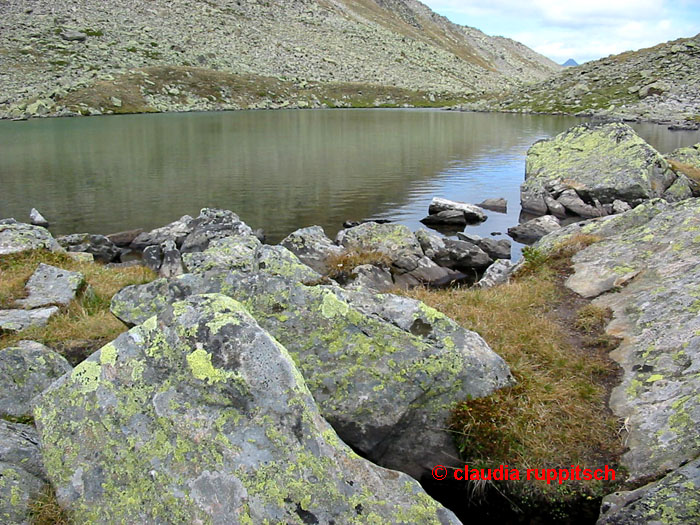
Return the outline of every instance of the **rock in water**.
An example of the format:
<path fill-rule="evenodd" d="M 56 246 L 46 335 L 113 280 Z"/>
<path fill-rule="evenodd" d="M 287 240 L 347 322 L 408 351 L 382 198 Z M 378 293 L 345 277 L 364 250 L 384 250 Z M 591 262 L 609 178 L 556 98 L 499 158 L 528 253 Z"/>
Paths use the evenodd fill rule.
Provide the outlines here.
<path fill-rule="evenodd" d="M 454 201 L 438 197 L 434 197 L 429 206 L 429 214 L 439 214 L 440 212 L 452 210 L 460 211 L 464 213 L 465 220 L 468 222 L 481 222 L 486 220 L 487 218 L 486 214 L 477 205 Z"/>
<path fill-rule="evenodd" d="M 286 349 L 261 328 L 241 304 L 223 295 L 196 296 L 175 304 L 98 351 L 44 393 L 35 410 L 47 471 L 60 503 L 70 510 L 78 523 L 263 523 L 362 523 L 371 522 L 458 524 L 456 517 L 425 494 L 418 483 L 402 473 L 382 469 L 362 459 L 343 443 L 321 415 Z"/>
<path fill-rule="evenodd" d="M 356 304 L 360 295 L 335 287 L 305 286 L 289 278 L 232 272 L 225 274 L 185 275 L 169 281 L 161 280 L 140 286 L 127 287 L 112 298 L 112 311 L 126 323 L 140 323 L 173 302 L 191 294 L 222 292 L 245 304 L 260 325 L 288 349 L 297 363 L 325 418 L 329 420 L 343 440 L 379 464 L 405 472 L 418 478 L 437 464 L 449 465 L 458 460 L 451 435 L 445 431 L 452 403 L 460 399 L 482 397 L 513 382 L 508 367 L 477 334 L 464 330 L 442 314 L 417 301 L 404 300 L 400 302 L 406 322 L 400 323 L 363 310 L 372 300 L 366 298 Z M 398 298 L 382 294 L 378 308 L 395 311 Z"/>
<path fill-rule="evenodd" d="M 57 379 L 73 369 L 64 357 L 38 342 L 24 340 L 0 351 L 0 417 L 24 418 L 32 415 L 32 400 L 46 389 Z"/>
<path fill-rule="evenodd" d="M 45 228 L 28 224 L 18 222 L 13 219 L 2 219 L 0 222 L 0 256 L 32 250 L 39 249 L 47 249 L 53 251 L 61 251 L 61 247 L 49 232 Z"/>
<path fill-rule="evenodd" d="M 545 215 L 510 228 L 508 230 L 508 234 L 514 239 L 519 242 L 528 243 L 533 243 L 546 235 L 561 228 L 559 220 L 555 217 L 551 215 Z"/>
<path fill-rule="evenodd" d="M 28 297 L 16 301 L 16 305 L 28 309 L 52 305 L 67 306 L 76 296 L 85 281 L 83 275 L 78 272 L 73 272 L 42 263 L 40 265 L 30 278 L 26 286 Z"/>
<path fill-rule="evenodd" d="M 30 222 L 32 225 L 39 226 L 47 228 L 49 227 L 49 223 L 37 209 L 32 208 L 30 212 Z"/>
<path fill-rule="evenodd" d="M 690 192 L 683 190 L 679 186 L 668 192 L 678 178 L 686 179 L 684 175 L 677 175 L 662 156 L 635 133 L 627 124 L 610 123 L 596 126 L 585 124 L 574 127 L 550 140 L 539 141 L 530 148 L 527 156 L 525 181 L 521 186 L 521 202 L 524 210 L 542 215 L 549 210 L 560 215 L 552 206 L 547 206 L 546 199 L 552 199 L 574 214 L 586 217 L 594 217 L 606 214 L 602 205 L 612 204 L 616 199 L 634 206 L 645 200 L 663 196 L 668 200 L 681 200 L 690 196 Z"/>
<path fill-rule="evenodd" d="M 507 200 L 504 198 L 490 198 L 485 200 L 478 204 L 479 207 L 502 213 L 507 213 Z"/>

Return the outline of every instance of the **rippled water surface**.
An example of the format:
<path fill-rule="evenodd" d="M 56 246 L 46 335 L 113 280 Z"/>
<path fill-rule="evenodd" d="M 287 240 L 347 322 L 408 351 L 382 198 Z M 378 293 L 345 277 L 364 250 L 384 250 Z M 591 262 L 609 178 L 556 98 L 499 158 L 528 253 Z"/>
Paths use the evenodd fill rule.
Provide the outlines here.
<path fill-rule="evenodd" d="M 316 111 L 258 111 L 148 115 L 0 122 L 0 216 L 27 220 L 30 207 L 36 207 L 51 221 L 53 234 L 78 232 L 107 233 L 140 227 L 146 229 L 161 226 L 185 214 L 196 215 L 201 207 L 220 207 L 236 211 L 251 227 L 264 229 L 273 243 L 299 227 L 320 223 L 332 237 L 347 219 L 385 218 L 396 220 L 417 230 L 433 196 L 475 203 L 490 197 L 508 198 L 508 214 L 489 212 L 487 222 L 466 229 L 485 236 L 517 224 L 519 215 L 519 185 L 523 181 L 525 152 L 536 140 L 554 135 L 581 121 L 570 117 L 461 113 L 426 110 L 320 110 Z M 698 133 L 669 131 L 659 126 L 639 125 L 636 130 L 662 152 L 700 141 Z"/>

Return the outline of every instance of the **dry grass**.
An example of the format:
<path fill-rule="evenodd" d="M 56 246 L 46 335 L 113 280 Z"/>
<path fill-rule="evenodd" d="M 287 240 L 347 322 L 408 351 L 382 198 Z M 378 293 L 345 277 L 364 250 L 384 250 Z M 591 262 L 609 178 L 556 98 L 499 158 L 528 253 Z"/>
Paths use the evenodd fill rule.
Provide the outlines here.
<path fill-rule="evenodd" d="M 0 335 L 0 348 L 6 347 L 22 339 L 36 340 L 60 351 L 70 349 L 69 353 L 94 350 L 126 330 L 125 325 L 110 313 L 109 308 L 111 297 L 123 287 L 133 284 L 141 284 L 153 280 L 156 276 L 149 269 L 139 266 L 119 269 L 109 268 L 97 263 L 76 262 L 65 254 L 44 251 L 34 251 L 0 258 L 0 308 L 11 308 L 13 301 L 25 295 L 24 285 L 41 262 L 69 270 L 81 272 L 85 276 L 87 287 L 77 299 L 54 315 L 46 326 L 41 328 L 30 328 L 15 334 L 7 333 Z M 84 355 L 65 355 L 74 363 Z"/>
<path fill-rule="evenodd" d="M 71 525 L 71 521 L 66 511 L 60 507 L 56 498 L 55 490 L 50 485 L 31 503 L 30 507 L 31 525 Z"/>
<path fill-rule="evenodd" d="M 674 171 L 679 172 L 685 175 L 695 183 L 700 185 L 700 168 L 674 160 L 670 159 L 669 162 Z"/>
<path fill-rule="evenodd" d="M 503 389 L 488 397 L 459 403 L 453 413 L 452 426 L 464 459 L 475 466 L 496 467 L 503 463 L 520 468 L 556 468 L 579 464 L 586 467 L 596 467 L 612 463 L 622 450 L 617 421 L 607 409 L 607 385 L 614 380 L 616 368 L 606 355 L 574 346 L 571 333 L 576 327 L 564 325 L 554 312 L 565 299 L 561 270 L 576 248 L 594 242 L 597 238 L 586 236 L 571 239 L 558 247 L 552 256 L 538 262 L 539 267 L 527 269 L 509 284 L 489 289 L 412 290 L 406 293 L 441 311 L 469 329 L 478 332 L 509 365 L 517 381 L 514 387 Z M 525 482 L 521 488 L 536 499 L 562 500 L 573 496 L 560 494 L 555 487 Z M 581 315 L 588 329 L 601 329 L 603 314 L 590 308 Z M 600 494 L 603 487 L 591 483 L 574 490 L 580 494 Z"/>
<path fill-rule="evenodd" d="M 336 280 L 340 279 L 342 281 L 349 279 L 353 269 L 359 266 L 367 264 L 388 267 L 391 262 L 390 257 L 378 251 L 366 250 L 351 250 L 338 255 L 334 255 L 325 260 L 329 269 L 326 276 L 332 279 Z"/>

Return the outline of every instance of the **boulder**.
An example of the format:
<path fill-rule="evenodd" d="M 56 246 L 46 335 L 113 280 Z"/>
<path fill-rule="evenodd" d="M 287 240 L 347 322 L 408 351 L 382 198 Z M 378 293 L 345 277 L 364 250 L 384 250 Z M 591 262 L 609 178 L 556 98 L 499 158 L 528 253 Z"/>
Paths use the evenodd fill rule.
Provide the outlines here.
<path fill-rule="evenodd" d="M 444 282 L 455 276 L 456 272 L 450 270 L 438 265 L 429 258 L 428 257 L 424 257 L 419 260 L 416 268 L 410 272 L 404 275 L 409 276 L 417 280 L 419 284 L 426 285 L 430 285 Z"/>
<path fill-rule="evenodd" d="M 18 222 L 13 219 L 2 219 L 0 222 L 0 256 L 23 252 L 31 250 L 44 249 L 52 251 L 62 251 L 60 246 L 46 228 Z"/>
<path fill-rule="evenodd" d="M 72 41 L 83 42 L 86 40 L 87 36 L 86 34 L 80 31 L 72 30 L 68 30 L 60 33 L 61 38 L 68 41 Z"/>
<path fill-rule="evenodd" d="M 462 272 L 467 272 L 473 270 L 485 269 L 492 263 L 492 259 L 480 248 L 476 245 L 469 242 L 450 239 L 444 239 L 445 250 L 436 254 L 434 261 L 441 266 Z"/>
<path fill-rule="evenodd" d="M 583 295 L 599 294 L 592 304 L 613 310 L 613 320 L 607 327 L 607 332 L 621 339 L 620 346 L 610 355 L 623 369 L 622 381 L 611 393 L 610 406 L 616 416 L 625 421 L 627 451 L 621 459 L 632 483 L 662 477 L 700 456 L 697 423 L 700 418 L 700 377 L 697 372 L 700 366 L 700 302 L 697 295 L 700 275 L 700 199 L 689 199 L 672 205 L 657 198 L 622 214 L 568 226 L 542 239 L 537 247 L 545 251 L 576 234 L 596 235 L 602 239 L 573 256 L 573 274 L 565 283 L 570 289 Z M 624 515 L 634 516 L 634 506 L 630 505 L 619 511 Z M 625 523 L 619 516 L 613 522 Z"/>
<path fill-rule="evenodd" d="M 490 210 L 502 213 L 507 213 L 507 200 L 504 198 L 490 198 L 485 200 L 478 204 L 479 207 Z"/>
<path fill-rule="evenodd" d="M 0 310 L 0 331 L 18 332 L 30 327 L 40 327 L 45 326 L 48 322 L 49 318 L 58 312 L 59 308 L 55 306 L 40 308 L 29 310 L 20 309 Z"/>
<path fill-rule="evenodd" d="M 163 258 L 163 254 L 162 250 L 161 245 L 150 245 L 145 248 L 142 255 L 142 263 L 147 267 L 157 273 L 159 272 L 162 264 Z"/>
<path fill-rule="evenodd" d="M 371 290 L 377 292 L 382 292 L 390 290 L 395 287 L 391 273 L 388 269 L 373 265 L 367 264 L 356 266 L 351 273 L 351 279 L 347 287 L 351 289 L 362 289 Z"/>
<path fill-rule="evenodd" d="M 423 258 L 424 254 L 418 240 L 407 226 L 395 224 L 381 224 L 373 222 L 368 222 L 352 228 L 341 230 L 338 234 L 336 240 L 337 244 L 342 245 L 345 249 L 360 252 L 372 251 L 381 253 L 389 257 L 397 274 L 413 271 L 417 266 L 419 260 Z"/>
<path fill-rule="evenodd" d="M 429 206 L 429 214 L 431 215 L 438 214 L 445 211 L 458 211 L 463 212 L 465 221 L 470 223 L 477 222 L 484 222 L 487 218 L 486 214 L 476 205 L 444 199 L 439 197 L 434 197 Z"/>
<path fill-rule="evenodd" d="M 451 209 L 438 212 L 438 213 L 429 215 L 420 220 L 425 224 L 443 225 L 454 226 L 464 226 L 468 223 L 464 213 L 460 210 Z"/>
<path fill-rule="evenodd" d="M 632 491 L 617 492 L 604 498 L 601 508 L 601 515 L 596 525 L 616 525 L 661 524 L 689 524 L 698 522 L 700 505 L 700 459 L 696 459 L 659 480 Z"/>
<path fill-rule="evenodd" d="M 43 216 L 36 208 L 32 208 L 30 212 L 29 219 L 30 217 L 30 223 L 33 225 L 42 227 L 47 228 L 49 227 L 49 223 Z"/>
<path fill-rule="evenodd" d="M 10 422 L 0 418 L 0 464 L 11 465 L 17 466 L 31 475 L 44 480 L 46 476 L 39 448 L 39 437 L 34 427 L 30 425 Z M 2 497 L 0 497 L 0 505 L 2 505 Z"/>
<path fill-rule="evenodd" d="M 316 284 L 322 280 L 322 276 L 303 263 L 290 251 L 282 246 L 261 245 L 256 251 L 254 257 L 254 270 L 271 275 L 280 276 L 298 282 L 306 284 Z"/>
<path fill-rule="evenodd" d="M 218 294 L 191 297 L 173 305 L 101 349 L 44 393 L 35 410 L 48 476 L 56 488 L 59 502 L 81 523 L 160 523 L 163 519 L 185 523 L 351 523 L 361 521 L 460 523 L 453 514 L 426 495 L 418 483 L 404 474 L 376 467 L 353 452 L 324 420 L 287 350 L 260 326 L 240 303 Z"/>
<path fill-rule="evenodd" d="M 515 269 L 516 265 L 509 260 L 503 259 L 498 259 L 491 265 L 487 269 L 483 276 L 474 286 L 477 288 L 489 288 L 500 284 L 504 284 L 508 282 Z"/>
<path fill-rule="evenodd" d="M 17 343 L 0 351 L 0 417 L 25 418 L 31 416 L 32 412 L 31 402 L 35 397 L 46 389 L 54 381 L 72 369 L 67 360 L 49 348 L 37 342 L 24 340 Z"/>
<path fill-rule="evenodd" d="M 297 230 L 289 235 L 279 243 L 292 252 L 305 264 L 309 266 L 317 272 L 324 275 L 328 273 L 329 268 L 326 262 L 330 256 L 337 256 L 343 253 L 343 249 L 333 243 L 326 235 L 322 227 L 318 226 L 313 226 Z"/>
<path fill-rule="evenodd" d="M 678 178 L 664 158 L 633 131 L 628 125 L 618 122 L 598 125 L 584 124 L 574 127 L 550 140 L 539 141 L 532 146 L 527 154 L 525 182 L 521 186 L 521 201 L 523 210 L 538 214 L 548 213 L 547 198 L 556 200 L 572 213 L 586 217 L 603 216 L 603 205 L 619 200 L 634 206 L 640 202 L 663 195 Z M 553 209 L 552 213 L 560 214 Z"/>
<path fill-rule="evenodd" d="M 483 250 L 492 260 L 501 259 L 511 259 L 511 241 L 507 239 L 502 239 L 498 240 L 490 238 L 484 238 L 477 241 L 477 246 Z"/>
<path fill-rule="evenodd" d="M 205 208 L 201 210 L 200 215 L 189 224 L 191 231 L 183 240 L 181 248 L 181 253 L 195 252 L 202 251 L 206 249 L 211 241 L 225 237 L 253 235 L 253 230 L 246 224 L 234 213 L 227 210 Z"/>
<path fill-rule="evenodd" d="M 84 252 L 91 253 L 95 259 L 107 263 L 115 261 L 118 257 L 120 253 L 120 249 L 106 237 L 102 235 L 83 233 L 77 233 L 56 238 L 60 245 L 69 252 Z"/>
<path fill-rule="evenodd" d="M 136 229 L 113 233 L 106 236 L 112 243 L 119 247 L 129 247 L 133 243 L 136 238 L 143 233 L 143 229 L 139 228 L 140 229 Z"/>
<path fill-rule="evenodd" d="M 405 327 L 362 311 L 349 300 L 358 294 L 337 287 L 315 286 L 309 287 L 285 278 L 232 272 L 227 274 L 187 276 L 125 288 L 112 299 L 112 312 L 128 324 L 139 323 L 176 301 L 193 293 L 223 292 L 242 302 L 261 325 L 290 351 L 324 415 L 346 442 L 378 464 L 406 472 L 417 478 L 428 473 L 435 464 L 454 464 L 458 456 L 451 438 L 445 430 L 450 407 L 455 400 L 484 396 L 513 381 L 506 365 L 477 334 L 465 330 L 438 312 L 416 301 L 399 301 L 414 318 Z M 395 304 L 398 298 L 383 294 L 380 299 Z M 449 335 L 440 336 L 440 330 L 448 330 Z"/>
<path fill-rule="evenodd" d="M 181 255 L 174 241 L 169 240 L 162 243 L 161 248 L 163 259 L 159 269 L 159 275 L 166 277 L 172 277 L 183 274 L 183 267 Z"/>
<path fill-rule="evenodd" d="M 239 269 L 249 271 L 253 271 L 256 250 L 261 247 L 261 242 L 253 235 L 228 237 L 212 241 L 207 249 L 202 252 L 185 253 L 182 256 L 185 267 L 188 272 L 225 271 Z"/>
<path fill-rule="evenodd" d="M 432 232 L 430 232 L 424 229 L 417 230 L 414 235 L 425 255 L 426 256 L 433 260 L 440 254 L 446 251 L 445 238 Z"/>
<path fill-rule="evenodd" d="M 179 248 L 185 238 L 192 230 L 191 224 L 194 219 L 188 215 L 184 215 L 183 217 L 165 226 L 147 232 L 143 232 L 137 235 L 131 243 L 130 248 L 138 250 L 143 250 L 149 246 L 159 245 L 168 240 L 174 241 Z"/>
<path fill-rule="evenodd" d="M 75 299 L 85 282 L 84 277 L 81 273 L 66 270 L 42 263 L 38 267 L 27 282 L 26 287 L 28 294 L 26 298 L 15 301 L 16 305 L 22 308 L 29 309 L 52 305 L 66 306 Z"/>
<path fill-rule="evenodd" d="M 531 243 L 536 241 L 555 230 L 561 228 L 559 220 L 555 217 L 551 215 L 545 215 L 518 225 L 514 227 L 508 228 L 508 235 L 518 242 Z"/>

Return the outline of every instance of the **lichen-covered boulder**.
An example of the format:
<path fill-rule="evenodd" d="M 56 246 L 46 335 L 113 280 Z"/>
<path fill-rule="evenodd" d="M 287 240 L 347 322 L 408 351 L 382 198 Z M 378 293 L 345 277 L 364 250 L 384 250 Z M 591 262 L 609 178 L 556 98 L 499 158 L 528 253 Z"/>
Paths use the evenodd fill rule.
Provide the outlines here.
<path fill-rule="evenodd" d="M 26 284 L 28 296 L 15 302 L 17 306 L 28 309 L 50 305 L 57 305 L 66 306 L 76 298 L 77 294 L 85 282 L 84 277 L 81 273 L 66 270 L 42 263 L 41 262 Z"/>
<path fill-rule="evenodd" d="M 596 525 L 632 525 L 657 523 L 667 525 L 685 525 L 700 522 L 700 458 L 676 470 L 659 480 L 632 491 L 625 491 L 609 495 L 604 498 L 601 509 L 601 515 Z"/>
<path fill-rule="evenodd" d="M 201 210 L 200 215 L 189 223 L 187 227 L 191 229 L 190 233 L 182 240 L 181 253 L 202 251 L 206 249 L 211 241 L 225 237 L 253 235 L 253 230 L 239 218 L 239 216 L 228 210 L 205 208 Z"/>
<path fill-rule="evenodd" d="M 395 224 L 383 224 L 372 222 L 368 222 L 352 228 L 341 230 L 336 237 L 336 242 L 348 250 L 360 252 L 378 252 L 388 257 L 397 274 L 413 271 L 417 266 L 419 261 L 424 255 L 420 244 L 407 226 Z"/>
<path fill-rule="evenodd" d="M 456 517 L 425 494 L 418 483 L 402 473 L 382 469 L 357 456 L 336 434 L 321 415 L 286 349 L 258 325 L 241 304 L 220 294 L 192 296 L 169 307 L 101 349 L 44 393 L 35 411 L 47 473 L 57 492 L 58 501 L 81 523 L 299 523 L 416 523 L 457 524 Z"/>
<path fill-rule="evenodd" d="M 49 231 L 42 227 L 18 222 L 13 219 L 2 219 L 0 222 L 0 256 L 32 250 L 39 249 L 45 249 L 53 251 L 62 251 L 60 246 L 50 233 Z"/>
<path fill-rule="evenodd" d="M 179 219 L 165 226 L 147 232 L 143 232 L 137 235 L 130 244 L 131 249 L 144 250 L 146 247 L 159 245 L 168 240 L 174 241 L 179 249 L 186 236 L 193 230 L 191 224 L 194 219 L 190 215 L 185 215 Z"/>
<path fill-rule="evenodd" d="M 677 175 L 662 156 L 635 133 L 628 125 L 620 123 L 610 123 L 596 126 L 585 124 L 574 127 L 550 140 L 539 141 L 531 147 L 527 154 L 525 182 L 521 185 L 521 201 L 523 210 L 539 214 L 551 213 L 559 215 L 560 211 L 554 206 L 548 206 L 548 198 L 556 202 L 572 214 L 590 217 L 606 215 L 614 210 L 604 207 L 618 199 L 634 206 L 645 200 L 663 196 L 668 200 L 678 200 L 691 196 L 682 192 L 680 186 L 676 186 L 672 192 L 667 192 L 681 175 Z"/>
<path fill-rule="evenodd" d="M 255 270 L 268 274 L 285 277 L 294 281 L 309 284 L 314 284 L 320 282 L 322 278 L 320 274 L 301 262 L 293 253 L 283 246 L 278 246 L 262 245 L 255 251 Z"/>
<path fill-rule="evenodd" d="M 58 237 L 57 240 L 62 247 L 70 252 L 84 252 L 91 253 L 95 259 L 107 263 L 117 260 L 120 253 L 119 248 L 106 237 L 103 235 L 84 233 L 77 233 L 69 235 Z"/>
<path fill-rule="evenodd" d="M 234 273 L 209 275 L 155 282 L 126 288 L 113 297 L 112 311 L 125 322 L 132 324 L 140 322 L 190 293 L 222 292 L 243 303 L 262 327 L 288 348 L 325 416 L 345 441 L 377 463 L 406 472 L 417 478 L 426 473 L 436 464 L 453 464 L 458 456 L 450 435 L 445 430 L 452 403 L 471 397 L 483 397 L 512 382 L 508 367 L 477 334 L 462 329 L 440 313 L 416 301 L 400 300 L 407 321 L 399 323 L 353 303 L 360 292 L 349 292 L 337 287 L 305 286 L 292 280 L 260 273 L 248 274 Z M 384 299 L 386 310 L 399 299 L 392 296 L 378 296 Z M 363 303 L 374 303 L 370 293 Z"/>
<path fill-rule="evenodd" d="M 657 478 L 700 456 L 700 434 L 696 431 L 700 417 L 700 300 L 700 199 L 689 199 L 672 205 L 662 200 L 650 201 L 622 214 L 568 226 L 543 239 L 539 246 L 543 251 L 576 234 L 594 235 L 602 238 L 573 257 L 574 273 L 567 282 L 568 287 L 583 295 L 600 295 L 592 304 L 612 309 L 614 318 L 607 328 L 608 333 L 621 338 L 621 344 L 611 355 L 623 369 L 622 383 L 612 391 L 610 403 L 613 412 L 624 421 L 629 434 L 626 442 L 629 449 L 621 459 L 632 481 Z"/>
<path fill-rule="evenodd" d="M 39 440 L 35 429 L 28 425 L 8 422 L 0 419 L 0 522 L 4 525 L 28 525 L 32 523 L 31 514 L 31 504 L 44 490 L 47 486 L 38 444 Z"/>
<path fill-rule="evenodd" d="M 326 235 L 322 227 L 318 226 L 313 226 L 296 230 L 279 243 L 297 256 L 302 262 L 321 274 L 326 274 L 329 270 L 327 262 L 328 258 L 332 256 L 337 256 L 343 253 L 343 249 L 331 241 Z"/>
<path fill-rule="evenodd" d="M 256 251 L 262 244 L 254 235 L 242 236 L 228 237 L 215 240 L 210 243 L 207 249 L 201 252 L 184 253 L 182 257 L 185 267 L 188 272 L 224 271 L 235 270 L 253 271 Z"/>
<path fill-rule="evenodd" d="M 47 347 L 34 341 L 25 340 L 4 349 L 0 350 L 0 417 L 26 418 L 31 416 L 32 412 L 31 401 L 39 394 L 51 385 L 54 381 L 73 369 L 64 357 Z"/>

